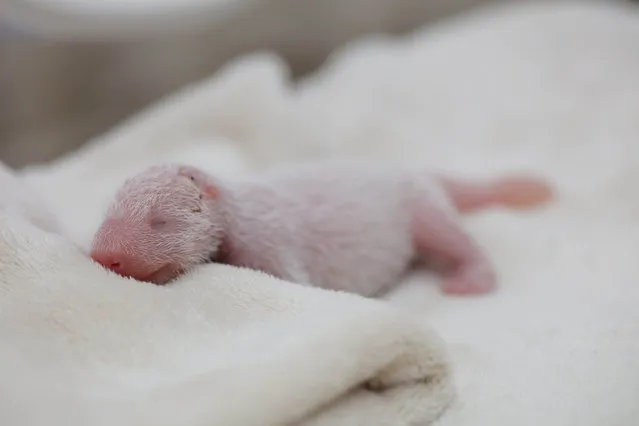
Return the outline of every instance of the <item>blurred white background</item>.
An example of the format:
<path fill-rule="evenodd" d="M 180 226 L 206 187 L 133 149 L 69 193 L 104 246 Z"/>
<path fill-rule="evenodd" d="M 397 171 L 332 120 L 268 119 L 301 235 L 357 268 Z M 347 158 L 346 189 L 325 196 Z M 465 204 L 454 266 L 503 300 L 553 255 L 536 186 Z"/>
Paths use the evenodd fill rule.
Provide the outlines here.
<path fill-rule="evenodd" d="M 312 71 L 338 46 L 349 40 L 368 33 L 380 32 L 398 34 L 472 8 L 500 0 L 238 0 L 218 3 L 212 2 L 206 11 L 195 13 L 196 21 L 176 13 L 162 26 L 157 22 L 161 14 L 153 5 L 168 4 L 166 0 L 137 0 L 148 9 L 149 25 L 144 24 L 144 16 L 137 17 L 143 23 L 126 21 L 126 9 L 121 17 L 107 15 L 104 11 L 108 2 L 83 4 L 103 7 L 102 12 L 92 15 L 72 14 L 73 6 L 82 4 L 79 0 L 3 0 L 0 10 L 0 159 L 10 166 L 20 167 L 28 163 L 47 161 L 102 133 L 133 113 L 185 85 L 208 76 L 232 58 L 252 51 L 266 49 L 275 51 L 285 58 L 296 76 Z M 39 5 L 51 8 L 57 2 L 67 8 L 68 15 L 48 16 Z M 121 7 L 135 3 L 110 0 Z M 179 4 L 186 8 L 185 0 Z"/>

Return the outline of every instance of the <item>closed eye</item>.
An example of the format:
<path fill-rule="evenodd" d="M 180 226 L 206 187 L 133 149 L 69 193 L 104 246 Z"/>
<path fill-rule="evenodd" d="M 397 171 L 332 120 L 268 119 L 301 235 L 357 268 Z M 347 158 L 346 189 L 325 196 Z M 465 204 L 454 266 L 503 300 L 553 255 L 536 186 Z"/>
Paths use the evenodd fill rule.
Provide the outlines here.
<path fill-rule="evenodd" d="M 155 230 L 160 230 L 164 228 L 167 224 L 168 223 L 167 220 L 161 219 L 152 219 L 150 223 L 151 228 Z"/>

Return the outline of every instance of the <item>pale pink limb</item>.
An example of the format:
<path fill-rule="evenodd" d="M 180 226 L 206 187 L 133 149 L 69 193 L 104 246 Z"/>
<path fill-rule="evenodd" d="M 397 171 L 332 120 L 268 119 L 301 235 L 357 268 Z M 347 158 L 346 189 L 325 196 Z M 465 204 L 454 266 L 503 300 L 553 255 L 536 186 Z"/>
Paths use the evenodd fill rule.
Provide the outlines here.
<path fill-rule="evenodd" d="M 521 175 L 514 175 L 501 178 L 492 182 L 472 182 L 468 180 L 458 179 L 441 176 L 437 177 L 455 208 L 461 213 L 466 213 L 485 208 L 499 206 L 515 209 L 529 209 L 546 203 L 554 198 L 554 190 L 548 183 L 538 178 Z"/>
<path fill-rule="evenodd" d="M 425 256 L 435 256 L 440 258 L 452 267 L 451 271 L 447 273 L 442 290 L 447 294 L 470 295 L 486 293 L 492 291 L 496 286 L 496 276 L 491 263 L 474 240 L 462 228 L 454 216 L 437 204 L 425 198 L 417 204 L 413 214 L 413 237 L 416 251 Z"/>

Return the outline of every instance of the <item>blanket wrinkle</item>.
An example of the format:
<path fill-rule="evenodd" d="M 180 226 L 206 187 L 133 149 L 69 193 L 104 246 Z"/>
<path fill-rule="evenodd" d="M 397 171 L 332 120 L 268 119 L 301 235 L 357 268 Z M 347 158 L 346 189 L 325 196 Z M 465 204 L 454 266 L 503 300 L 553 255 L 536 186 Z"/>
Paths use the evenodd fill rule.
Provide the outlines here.
<path fill-rule="evenodd" d="M 59 383 L 65 389 L 52 406 L 44 406 L 50 424 L 108 424 L 107 419 L 118 424 L 204 424 L 275 425 L 289 424 L 332 424 L 333 413 L 348 413 L 348 422 L 379 424 L 386 417 L 430 422 L 444 411 L 453 395 L 444 347 L 436 334 L 413 318 L 378 301 L 344 293 L 325 291 L 289 283 L 248 269 L 213 264 L 198 269 L 171 286 L 159 287 L 124 279 L 96 266 L 84 253 L 60 235 L 48 234 L 22 220 L 0 214 L 1 287 L 0 312 L 0 339 L 7 344 L 0 353 L 11 373 L 4 376 L 3 388 L 19 406 L 34 393 L 46 399 L 51 387 L 31 383 L 38 376 L 53 376 L 45 383 Z M 7 407 L 10 424 L 38 425 L 31 414 Z M 427 414 L 406 407 L 404 392 L 431 407 Z M 371 392 L 366 383 L 377 383 L 383 392 Z M 80 404 L 87 412 L 72 415 L 74 405 Z M 376 419 L 366 407 L 375 403 Z M 28 392 L 24 390 L 25 382 L 35 387 Z M 246 404 L 262 409 L 245 410 Z"/>

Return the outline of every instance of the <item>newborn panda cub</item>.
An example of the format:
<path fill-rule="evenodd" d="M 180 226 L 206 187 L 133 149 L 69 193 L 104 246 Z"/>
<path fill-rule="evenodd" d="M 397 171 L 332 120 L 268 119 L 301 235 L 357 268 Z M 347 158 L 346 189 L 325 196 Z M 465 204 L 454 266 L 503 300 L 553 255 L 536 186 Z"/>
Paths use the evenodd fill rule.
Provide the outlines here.
<path fill-rule="evenodd" d="M 507 177 L 494 182 L 474 183 L 437 176 L 421 171 L 403 172 L 369 166 L 346 164 L 303 166 L 244 180 L 222 180 L 188 165 L 170 164 L 150 168 L 126 181 L 117 194 L 94 238 L 90 256 L 98 263 L 120 275 L 158 284 L 164 284 L 199 264 L 211 261 L 256 269 L 293 282 L 372 296 L 389 289 L 413 262 L 427 258 L 440 259 L 450 267 L 444 273 L 443 291 L 448 294 L 476 294 L 488 292 L 496 286 L 495 272 L 487 256 L 458 223 L 457 214 L 497 205 L 515 208 L 526 208 L 542 204 L 552 198 L 552 189 L 543 181 L 522 176 Z"/>

